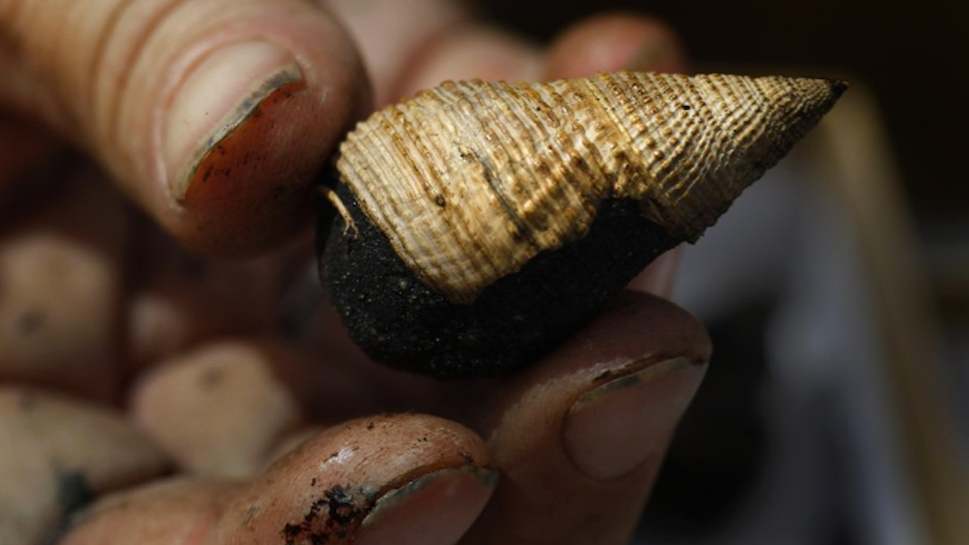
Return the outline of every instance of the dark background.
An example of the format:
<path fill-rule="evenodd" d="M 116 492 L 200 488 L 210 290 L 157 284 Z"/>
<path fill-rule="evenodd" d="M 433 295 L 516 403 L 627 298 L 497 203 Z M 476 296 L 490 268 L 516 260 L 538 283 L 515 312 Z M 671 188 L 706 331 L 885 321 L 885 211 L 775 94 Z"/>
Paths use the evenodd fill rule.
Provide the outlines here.
<path fill-rule="evenodd" d="M 910 201 L 919 225 L 969 220 L 969 185 L 964 166 L 969 153 L 969 11 L 966 0 L 935 0 L 906 2 L 867 0 L 817 0 L 810 2 L 747 0 L 714 2 L 619 0 L 584 1 L 570 0 L 478 0 L 482 10 L 493 19 L 539 39 L 547 40 L 581 17 L 609 10 L 628 10 L 652 15 L 665 21 L 678 31 L 696 68 L 708 65 L 764 65 L 805 71 L 807 75 L 828 75 L 860 80 L 873 89 L 885 118 Z"/>

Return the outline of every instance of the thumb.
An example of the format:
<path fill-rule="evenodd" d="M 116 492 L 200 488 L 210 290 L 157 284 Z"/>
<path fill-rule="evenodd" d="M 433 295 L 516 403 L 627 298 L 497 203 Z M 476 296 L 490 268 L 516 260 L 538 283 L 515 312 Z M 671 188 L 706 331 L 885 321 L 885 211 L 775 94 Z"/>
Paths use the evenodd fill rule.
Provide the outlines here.
<path fill-rule="evenodd" d="M 95 156 L 135 200 L 186 245 L 211 253 L 244 254 L 266 248 L 304 224 L 309 213 L 309 186 L 342 132 L 370 104 L 365 78 L 354 48 L 341 27 L 318 4 L 294 0 L 92 0 L 0 0 L 0 105 L 38 116 Z"/>

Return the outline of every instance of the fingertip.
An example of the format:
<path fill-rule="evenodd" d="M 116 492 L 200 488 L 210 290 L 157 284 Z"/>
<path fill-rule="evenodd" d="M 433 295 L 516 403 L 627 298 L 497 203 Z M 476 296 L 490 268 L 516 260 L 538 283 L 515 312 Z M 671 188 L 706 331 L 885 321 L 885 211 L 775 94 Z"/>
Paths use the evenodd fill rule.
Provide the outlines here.
<path fill-rule="evenodd" d="M 655 19 L 631 13 L 615 12 L 604 14 L 584 20 L 567 29 L 554 41 L 549 50 L 546 74 L 549 79 L 586 77 L 601 72 L 612 72 L 627 69 L 662 72 L 683 72 L 686 68 L 685 55 L 676 34 L 665 24 Z"/>
<path fill-rule="evenodd" d="M 483 440 L 471 430 L 453 421 L 434 416 L 421 414 L 382 414 L 352 420 L 333 426 L 310 438 L 279 461 L 267 472 L 268 478 L 263 481 L 275 491 L 277 482 L 285 482 L 289 475 L 303 479 L 306 469 L 331 472 L 341 478 L 348 477 L 379 487 L 384 483 L 390 483 L 421 468 L 428 470 L 469 465 L 485 468 L 492 466 L 490 454 Z M 326 454 L 325 459 L 320 463 L 320 454 Z"/>
<path fill-rule="evenodd" d="M 611 369 L 590 388 L 582 393 L 571 405 L 564 423 L 562 439 L 566 454 L 577 471 L 597 481 L 609 481 L 629 474 L 651 459 L 659 459 L 686 409 L 693 398 L 706 371 L 706 365 L 694 363 L 682 356 L 665 360 L 645 362 L 641 368 L 635 365 L 620 369 Z"/>
<path fill-rule="evenodd" d="M 335 426 L 310 438 L 279 460 L 245 493 L 234 499 L 220 525 L 227 532 L 240 532 L 248 542 L 274 542 L 281 539 L 292 542 L 322 542 L 324 538 L 337 543 L 386 543 L 385 538 L 393 537 L 395 543 L 417 543 L 450 544 L 470 526 L 491 494 L 494 482 L 490 459 L 483 441 L 472 432 L 457 423 L 432 416 L 410 414 L 372 416 Z"/>
<path fill-rule="evenodd" d="M 629 283 L 627 289 L 651 294 L 669 299 L 673 293 L 677 273 L 681 259 L 683 246 L 681 245 L 664 253 L 657 258 Z"/>
<path fill-rule="evenodd" d="M 410 96 L 420 90 L 440 85 L 444 80 L 462 80 L 479 79 L 487 81 L 528 81 L 538 79 L 541 75 L 542 57 L 538 48 L 532 43 L 520 37 L 500 29 L 484 25 L 465 25 L 441 36 L 424 49 L 412 60 L 411 71 L 402 78 L 394 94 L 397 98 Z"/>
<path fill-rule="evenodd" d="M 328 0 L 328 6 L 345 24 L 354 37 L 368 69 L 373 84 L 376 106 L 381 107 L 399 98 L 407 91 L 400 88 L 411 79 L 421 57 L 439 41 L 457 28 L 464 28 L 472 16 L 470 3 L 459 0 L 411 0 L 404 2 L 397 0 Z"/>
<path fill-rule="evenodd" d="M 295 34 L 291 40 L 274 43 L 268 40 L 245 41 L 224 46 L 194 68 L 166 101 L 160 149 L 167 195 L 163 217 L 170 229 L 185 246 L 209 255 L 238 256 L 264 252 L 298 231 L 307 229 L 312 212 L 313 184 L 341 137 L 370 106 L 369 87 L 349 40 L 329 37 L 327 47 L 305 43 L 318 37 Z"/>
<path fill-rule="evenodd" d="M 455 545 L 476 519 L 491 496 L 497 481 L 497 473 L 492 470 L 469 465 L 461 467 L 443 469 L 431 472 L 383 494 L 375 503 L 369 514 L 362 520 L 360 533 L 353 542 L 359 545 L 383 545 L 389 543 L 404 545 Z"/>
<path fill-rule="evenodd" d="M 508 380 L 497 398 L 483 409 L 489 445 L 502 472 L 502 482 L 473 531 L 483 534 L 482 542 L 501 542 L 512 536 L 543 542 L 566 544 L 598 543 L 615 544 L 627 542 L 660 463 L 667 442 L 702 378 L 710 351 L 709 336 L 694 318 L 668 301 L 647 294 L 627 291 L 622 293 L 601 316 L 542 361 Z"/>

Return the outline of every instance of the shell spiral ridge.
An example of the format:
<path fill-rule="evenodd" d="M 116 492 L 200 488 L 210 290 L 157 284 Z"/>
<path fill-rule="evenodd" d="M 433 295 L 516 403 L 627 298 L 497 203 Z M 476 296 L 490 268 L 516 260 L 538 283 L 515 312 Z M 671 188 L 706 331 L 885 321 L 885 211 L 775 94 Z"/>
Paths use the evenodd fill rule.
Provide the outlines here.
<path fill-rule="evenodd" d="M 776 162 L 829 110 L 843 89 L 842 83 L 819 79 L 714 75 L 693 76 L 624 72 L 582 79 L 540 83 L 449 82 L 372 115 L 346 138 L 337 165 L 342 180 L 351 190 L 368 218 L 385 234 L 397 254 L 420 279 L 457 303 L 473 302 L 485 287 L 518 269 L 538 253 L 561 247 L 585 235 L 605 199 L 630 199 L 638 203 L 644 216 L 678 239 L 693 241 L 717 219 L 740 193 Z"/>

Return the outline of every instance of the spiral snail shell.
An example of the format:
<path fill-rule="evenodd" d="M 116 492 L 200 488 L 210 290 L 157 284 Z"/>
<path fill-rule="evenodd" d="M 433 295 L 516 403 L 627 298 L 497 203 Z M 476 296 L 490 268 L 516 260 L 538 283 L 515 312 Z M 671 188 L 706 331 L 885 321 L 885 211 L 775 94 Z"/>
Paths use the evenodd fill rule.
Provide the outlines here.
<path fill-rule="evenodd" d="M 729 206 L 742 191 L 778 161 L 830 109 L 847 85 L 824 79 L 621 72 L 582 79 L 540 83 L 449 82 L 378 112 L 357 126 L 343 142 L 320 218 L 318 243 L 323 281 L 352 338 L 371 356 L 390 365 L 442 377 L 482 376 L 512 369 L 542 355 L 591 318 L 595 311 L 658 255 L 683 241 L 694 242 Z"/>

